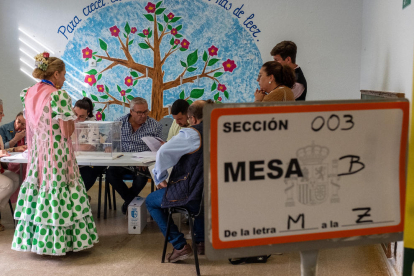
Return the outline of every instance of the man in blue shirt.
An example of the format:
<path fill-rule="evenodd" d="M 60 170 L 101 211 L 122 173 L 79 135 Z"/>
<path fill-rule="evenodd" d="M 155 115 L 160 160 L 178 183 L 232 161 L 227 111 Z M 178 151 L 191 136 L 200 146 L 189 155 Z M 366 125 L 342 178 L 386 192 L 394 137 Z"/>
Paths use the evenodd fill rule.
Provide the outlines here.
<path fill-rule="evenodd" d="M 147 103 L 145 99 L 138 97 L 130 101 L 130 113 L 117 120 L 122 122 L 121 131 L 121 152 L 135 152 L 150 151 L 147 145 L 143 142 L 141 138 L 150 136 L 153 137 L 161 137 L 162 129 L 162 125 L 152 118 L 148 116 L 149 112 Z M 134 177 L 132 187 L 129 189 L 123 180 L 125 175 L 130 175 L 134 173 L 129 169 L 122 167 L 109 167 L 106 176 L 110 184 L 111 184 L 124 200 L 122 211 L 125 215 L 129 204 L 141 191 L 145 186 L 148 180 L 148 177 L 138 175 Z M 148 170 L 145 168 L 138 168 L 142 171 Z"/>
<path fill-rule="evenodd" d="M 167 230 L 168 214 L 162 209 L 171 207 L 182 206 L 188 208 L 190 212 L 197 214 L 199 212 L 203 189 L 204 182 L 203 171 L 203 143 L 202 139 L 203 129 L 203 108 L 207 101 L 196 101 L 188 108 L 188 117 L 190 121 L 191 127 L 181 129 L 179 133 L 171 139 L 158 150 L 156 162 L 153 172 L 154 176 L 154 181 L 157 186 L 158 190 L 150 194 L 146 199 L 147 208 L 151 215 L 157 223 L 164 236 Z M 183 234 L 179 232 L 176 225 L 172 223 L 168 239 L 174 248 L 172 253 L 166 255 L 167 262 L 174 262 L 188 258 L 193 254 L 192 248 L 186 241 Z M 195 240 L 197 244 L 198 254 L 204 254 L 204 217 L 201 215 L 195 219 L 194 228 Z M 168 174 L 167 170 L 171 167 L 174 167 L 167 183 Z"/>
<path fill-rule="evenodd" d="M 25 138 L 26 134 L 26 121 L 23 115 L 23 112 L 19 112 L 17 115 L 15 120 L 7 124 L 1 126 L 0 129 L 0 134 L 2 137 L 4 145 L 4 148 L 9 149 L 7 148 L 12 148 L 16 147 L 17 148 L 13 150 L 15 151 L 24 151 L 26 148 L 26 146 L 21 146 L 17 147 L 17 143 L 24 138 Z"/>

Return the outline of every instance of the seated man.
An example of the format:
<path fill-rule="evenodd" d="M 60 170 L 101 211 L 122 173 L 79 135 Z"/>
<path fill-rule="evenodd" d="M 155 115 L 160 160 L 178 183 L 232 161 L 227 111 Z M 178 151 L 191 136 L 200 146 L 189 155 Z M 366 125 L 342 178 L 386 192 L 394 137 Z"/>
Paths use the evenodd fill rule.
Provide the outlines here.
<path fill-rule="evenodd" d="M 16 117 L 15 120 L 9 123 L 5 124 L 0 127 L 0 134 L 3 140 L 4 148 L 11 148 L 16 152 L 22 152 L 27 149 L 24 139 L 26 135 L 26 121 L 23 115 L 23 112 L 19 112 Z"/>
<path fill-rule="evenodd" d="M 121 131 L 121 152 L 137 152 L 150 151 L 147 145 L 143 142 L 141 138 L 150 136 L 161 138 L 162 129 L 162 125 L 152 118 L 148 116 L 149 112 L 147 103 L 145 99 L 137 97 L 130 101 L 130 113 L 121 117 L 118 120 L 122 122 Z M 122 211 L 125 215 L 129 204 L 141 191 L 145 186 L 148 180 L 148 177 L 138 175 L 133 180 L 132 188 L 128 188 L 123 180 L 125 175 L 130 175 L 134 173 L 129 169 L 122 167 L 108 167 L 106 176 L 110 184 L 111 184 L 124 200 Z M 140 170 L 144 170 L 147 168 L 140 168 Z"/>
<path fill-rule="evenodd" d="M 167 141 L 168 141 L 173 137 L 178 134 L 181 129 L 189 126 L 188 118 L 187 113 L 189 105 L 188 101 L 181 99 L 177 99 L 173 104 L 171 109 L 171 113 L 174 119 L 174 120 L 169 130 Z"/>
<path fill-rule="evenodd" d="M 187 207 L 191 212 L 198 213 L 202 197 L 204 180 L 203 175 L 203 143 L 202 139 L 203 131 L 203 106 L 207 103 L 204 101 L 196 101 L 189 107 L 188 111 L 191 127 L 181 129 L 178 135 L 174 136 L 170 141 L 162 146 L 157 153 L 157 161 L 153 170 L 154 176 L 154 180 L 157 185 L 158 190 L 150 194 L 146 199 L 146 206 L 151 215 L 157 223 L 164 236 L 166 235 L 167 229 L 168 214 L 162 209 L 179 206 Z M 186 241 L 183 234 L 179 232 L 176 225 L 172 223 L 168 239 L 174 248 L 172 253 L 166 256 L 167 262 L 174 262 L 188 258 L 193 254 L 192 248 Z M 204 254 L 204 219 L 202 215 L 195 219 L 194 226 L 195 239 L 198 247 L 198 251 L 200 255 Z M 167 168 L 174 166 L 167 184 L 166 180 L 168 176 Z"/>

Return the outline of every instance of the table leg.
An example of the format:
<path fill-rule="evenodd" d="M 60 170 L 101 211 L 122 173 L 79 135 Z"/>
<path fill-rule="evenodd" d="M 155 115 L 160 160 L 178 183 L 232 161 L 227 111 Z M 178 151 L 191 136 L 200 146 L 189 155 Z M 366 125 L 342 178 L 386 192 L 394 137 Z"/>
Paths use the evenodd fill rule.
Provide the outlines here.
<path fill-rule="evenodd" d="M 108 197 L 107 192 L 109 188 L 109 183 L 107 179 L 107 177 L 105 177 L 105 183 L 104 200 L 104 219 L 108 218 L 107 217 L 107 203 Z"/>
<path fill-rule="evenodd" d="M 101 206 L 101 201 L 102 185 L 102 173 L 99 177 L 99 187 L 98 202 L 98 211 L 97 218 L 100 218 Z"/>

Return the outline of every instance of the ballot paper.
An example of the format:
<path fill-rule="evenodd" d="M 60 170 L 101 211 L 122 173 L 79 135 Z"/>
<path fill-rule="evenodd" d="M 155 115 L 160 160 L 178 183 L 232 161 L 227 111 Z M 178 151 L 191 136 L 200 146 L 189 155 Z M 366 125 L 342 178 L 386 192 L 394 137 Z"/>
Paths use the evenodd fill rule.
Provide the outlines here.
<path fill-rule="evenodd" d="M 154 137 L 145 137 L 141 138 L 146 144 L 150 149 L 153 152 L 155 152 L 166 142 L 161 139 L 162 138 Z"/>
<path fill-rule="evenodd" d="M 142 163 L 146 163 L 155 162 L 156 158 L 156 152 L 145 151 L 145 152 L 134 153 L 133 156 L 134 159 Z"/>

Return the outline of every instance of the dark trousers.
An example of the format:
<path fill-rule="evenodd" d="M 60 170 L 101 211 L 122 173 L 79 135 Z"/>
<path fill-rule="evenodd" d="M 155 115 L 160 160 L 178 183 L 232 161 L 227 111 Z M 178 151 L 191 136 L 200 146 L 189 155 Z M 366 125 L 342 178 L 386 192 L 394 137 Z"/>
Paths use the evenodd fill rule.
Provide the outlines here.
<path fill-rule="evenodd" d="M 81 176 L 84 182 L 85 187 L 87 191 L 93 186 L 99 176 L 102 174 L 106 167 L 102 166 L 94 166 L 92 167 L 90 166 L 80 167 L 79 169 Z"/>
<path fill-rule="evenodd" d="M 125 175 L 133 175 L 134 173 L 130 170 L 126 168 L 122 167 L 108 167 L 106 175 L 107 179 L 124 200 L 125 202 L 129 202 L 133 200 L 137 196 L 138 196 L 141 191 L 147 183 L 148 177 L 138 175 L 134 177 L 132 187 L 129 189 L 123 180 Z"/>

